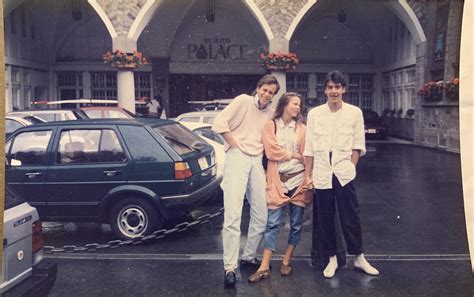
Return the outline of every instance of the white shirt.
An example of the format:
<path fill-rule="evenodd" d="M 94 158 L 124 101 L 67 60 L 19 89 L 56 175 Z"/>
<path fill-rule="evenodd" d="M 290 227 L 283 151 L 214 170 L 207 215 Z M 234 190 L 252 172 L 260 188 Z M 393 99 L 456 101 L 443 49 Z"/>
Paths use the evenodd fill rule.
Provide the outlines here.
<path fill-rule="evenodd" d="M 276 127 L 276 139 L 279 145 L 288 151 L 295 152 L 299 152 L 300 148 L 297 142 L 297 138 L 296 121 L 292 120 L 286 127 L 281 117 L 275 121 Z M 286 161 L 279 161 L 278 163 L 279 173 L 284 174 L 289 174 L 298 172 L 304 170 L 304 166 L 299 160 L 295 159 L 291 159 Z M 304 172 L 300 172 L 302 173 L 291 178 L 282 184 L 286 192 L 295 188 L 301 184 L 304 178 Z"/>
<path fill-rule="evenodd" d="M 149 112 L 155 113 L 156 114 L 158 113 L 158 109 L 160 106 L 159 102 L 156 100 L 151 100 L 147 105 L 149 108 Z"/>
<path fill-rule="evenodd" d="M 330 110 L 328 104 L 325 104 L 312 109 L 309 113 L 307 119 L 306 142 L 303 155 L 313 157 L 313 184 L 315 189 L 332 189 L 332 174 L 336 176 L 342 186 L 346 185 L 356 177 L 356 169 L 353 163 L 351 162 L 352 150 L 360 150 L 362 157 L 366 153 L 365 142 L 365 132 L 362 111 L 357 107 L 343 102 L 341 109 L 334 114 Z M 329 152 L 332 151 L 332 160 L 329 160 Z"/>

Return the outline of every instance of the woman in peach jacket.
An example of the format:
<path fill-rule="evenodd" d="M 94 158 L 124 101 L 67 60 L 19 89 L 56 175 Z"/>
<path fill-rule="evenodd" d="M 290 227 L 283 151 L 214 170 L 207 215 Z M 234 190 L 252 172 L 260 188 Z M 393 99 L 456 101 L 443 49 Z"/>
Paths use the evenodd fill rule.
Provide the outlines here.
<path fill-rule="evenodd" d="M 308 191 L 309 185 L 304 185 L 304 163 L 302 153 L 304 149 L 305 133 L 306 128 L 300 119 L 301 103 L 301 95 L 291 92 L 282 95 L 278 103 L 273 120 L 267 122 L 263 132 L 263 142 L 266 155 L 268 159 L 267 170 L 267 183 L 266 196 L 268 208 L 268 220 L 263 240 L 264 246 L 263 258 L 260 266 L 256 272 L 249 277 L 248 282 L 257 282 L 269 276 L 270 272 L 269 268 L 271 255 L 275 250 L 281 222 L 284 206 L 288 205 L 290 214 L 290 231 L 287 248 L 280 269 L 281 275 L 290 275 L 292 268 L 290 264 L 295 247 L 300 241 L 304 209 L 307 204 L 311 203 L 312 193 Z"/>

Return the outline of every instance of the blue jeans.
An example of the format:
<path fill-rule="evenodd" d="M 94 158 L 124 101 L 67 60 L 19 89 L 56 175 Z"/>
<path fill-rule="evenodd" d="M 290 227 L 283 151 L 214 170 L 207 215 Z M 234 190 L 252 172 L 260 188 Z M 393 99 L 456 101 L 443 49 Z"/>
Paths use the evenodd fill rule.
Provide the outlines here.
<path fill-rule="evenodd" d="M 281 220 L 285 207 L 286 206 L 275 209 L 268 209 L 268 218 L 263 240 L 264 248 L 268 250 L 275 251 L 281 223 Z M 288 244 L 296 246 L 299 242 L 301 237 L 301 233 L 303 221 L 304 208 L 293 204 L 289 204 L 288 206 L 290 210 L 290 231 L 288 240 Z"/>

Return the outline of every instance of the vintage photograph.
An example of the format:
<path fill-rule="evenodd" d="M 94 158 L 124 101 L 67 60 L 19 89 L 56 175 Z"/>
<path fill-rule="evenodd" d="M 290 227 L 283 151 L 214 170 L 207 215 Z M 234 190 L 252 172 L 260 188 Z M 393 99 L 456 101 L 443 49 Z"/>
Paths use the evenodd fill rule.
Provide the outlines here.
<path fill-rule="evenodd" d="M 3 0 L 3 67 L 4 187 L 2 269 L 0 292 L 2 296 L 458 296 L 474 297 L 474 201 L 467 195 L 466 162 L 466 139 L 462 115 L 472 103 L 459 95 L 464 82 L 462 56 L 466 54 L 467 16 L 474 13 L 466 0 L 145 0 Z"/>

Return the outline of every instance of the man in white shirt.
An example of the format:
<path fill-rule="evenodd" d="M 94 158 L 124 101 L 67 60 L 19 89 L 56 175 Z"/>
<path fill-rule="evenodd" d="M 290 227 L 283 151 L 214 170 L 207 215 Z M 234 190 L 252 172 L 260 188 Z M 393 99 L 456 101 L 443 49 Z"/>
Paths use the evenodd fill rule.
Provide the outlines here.
<path fill-rule="evenodd" d="M 323 272 L 324 277 L 333 278 L 338 267 L 336 255 L 335 209 L 336 203 L 341 226 L 346 243 L 348 253 L 355 255 L 354 267 L 370 275 L 379 275 L 378 271 L 366 261 L 363 252 L 361 225 L 359 217 L 359 208 L 355 189 L 353 181 L 356 176 L 356 166 L 359 158 L 366 153 L 364 124 L 362 112 L 358 107 L 343 102 L 342 97 L 345 92 L 345 79 L 339 71 L 328 72 L 324 85 L 327 103 L 311 110 L 308 115 L 307 120 L 306 142 L 304 151 L 305 163 L 305 180 L 312 181 L 315 189 L 315 197 L 317 217 L 317 221 L 313 221 L 313 228 L 322 228 L 322 252 L 324 256 L 329 257 L 329 262 Z"/>
<path fill-rule="evenodd" d="M 240 229 L 243 203 L 245 194 L 250 205 L 250 219 L 247 240 L 240 262 L 241 268 L 252 268 L 257 269 L 261 264 L 256 258 L 256 253 L 264 233 L 267 221 L 266 186 L 266 180 L 262 164 L 262 155 L 263 149 L 262 134 L 265 123 L 272 117 L 274 111 L 271 105 L 271 100 L 279 89 L 279 84 L 276 78 L 270 75 L 265 75 L 259 80 L 254 96 L 243 94 L 234 98 L 230 104 L 216 116 L 213 126 L 214 131 L 222 134 L 225 140 L 224 146 L 226 153 L 223 181 L 221 185 L 224 193 L 224 219 L 222 235 L 223 239 L 224 285 L 231 287 L 235 286 L 236 280 L 235 271 L 237 267 L 240 243 Z"/>

